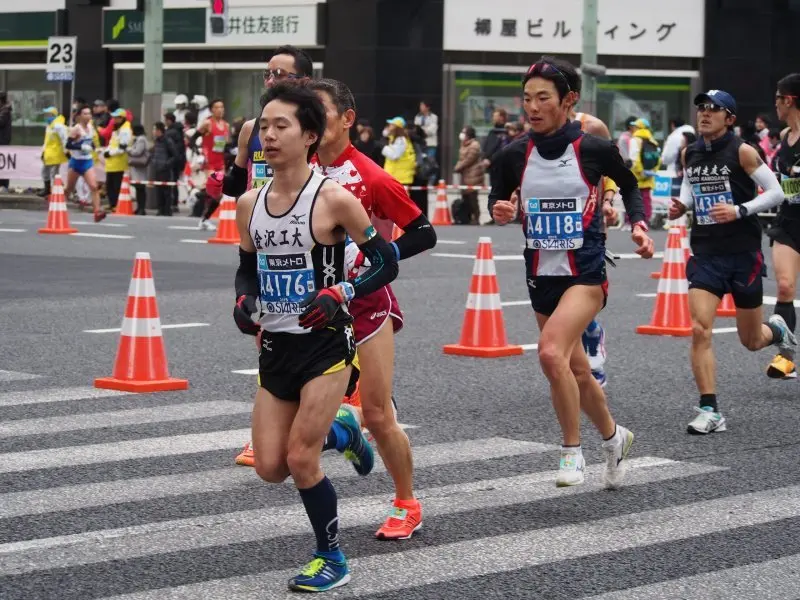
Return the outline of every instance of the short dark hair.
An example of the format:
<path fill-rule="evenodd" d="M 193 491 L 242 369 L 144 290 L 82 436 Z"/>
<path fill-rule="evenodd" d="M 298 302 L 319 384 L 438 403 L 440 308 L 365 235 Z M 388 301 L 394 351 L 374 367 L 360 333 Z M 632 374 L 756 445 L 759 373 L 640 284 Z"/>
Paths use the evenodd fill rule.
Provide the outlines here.
<path fill-rule="evenodd" d="M 108 107 L 109 112 L 112 112 L 120 108 L 120 104 L 118 100 L 116 99 L 109 99 L 106 103 L 107 109 Z"/>
<path fill-rule="evenodd" d="M 768 128 L 771 122 L 771 116 L 765 113 L 759 113 L 756 118 L 761 119 L 764 123 Z"/>
<path fill-rule="evenodd" d="M 794 106 L 800 109 L 800 73 L 792 73 L 779 80 L 777 87 L 778 93 L 787 96 L 793 96 Z"/>
<path fill-rule="evenodd" d="M 177 122 L 176 121 L 175 113 L 171 112 L 166 112 L 164 115 L 164 120 L 165 122 L 169 121 L 173 123 Z"/>
<path fill-rule="evenodd" d="M 768 132 L 768 137 L 771 138 L 776 139 L 780 139 L 781 133 L 781 129 L 779 128 L 770 128 Z"/>
<path fill-rule="evenodd" d="M 190 125 L 195 126 L 197 125 L 198 113 L 192 110 L 188 110 L 184 116 L 184 123 Z"/>
<path fill-rule="evenodd" d="M 214 98 L 209 104 L 209 109 L 212 110 L 213 110 L 215 104 L 218 103 L 224 103 L 223 99 L 219 98 Z"/>
<path fill-rule="evenodd" d="M 165 124 L 160 121 L 156 121 L 153 126 L 154 128 L 162 133 L 165 133 L 166 129 Z"/>
<path fill-rule="evenodd" d="M 144 126 L 140 123 L 135 123 L 132 127 L 132 133 L 136 136 L 145 135 L 145 131 Z"/>
<path fill-rule="evenodd" d="M 313 80 L 308 83 L 308 87 L 315 91 L 327 93 L 336 107 L 339 115 L 341 115 L 348 110 L 356 110 L 355 100 L 351 91 L 347 85 L 338 80 L 327 78 L 317 80 Z"/>
<path fill-rule="evenodd" d="M 92 107 L 89 104 L 85 103 L 81 103 L 77 106 L 76 110 L 76 114 L 80 114 L 83 110 L 88 109 L 91 111 Z"/>
<path fill-rule="evenodd" d="M 468 138 L 473 139 L 476 137 L 476 132 L 474 128 L 474 127 L 468 125 L 464 127 L 465 133 L 466 134 Z"/>
<path fill-rule="evenodd" d="M 538 77 L 552 82 L 556 88 L 560 100 L 564 98 L 570 91 L 574 91 L 579 94 L 581 90 L 581 78 L 574 66 L 569 62 L 549 56 L 543 56 L 540 60 L 529 68 L 523 79 L 523 87 L 531 78 Z"/>
<path fill-rule="evenodd" d="M 317 135 L 317 139 L 309 148 L 307 157 L 309 161 L 316 152 L 326 128 L 326 118 L 325 109 L 319 97 L 309 86 L 290 81 L 282 82 L 271 88 L 262 96 L 261 101 L 262 110 L 269 103 L 275 100 L 279 100 L 296 106 L 295 114 L 303 132 L 311 131 Z"/>
<path fill-rule="evenodd" d="M 681 127 L 685 125 L 685 121 L 681 118 L 679 117 L 675 117 L 671 119 L 671 123 L 673 124 L 675 128 Z"/>
<path fill-rule="evenodd" d="M 309 55 L 304 51 L 292 45 L 283 45 L 274 50 L 270 57 L 283 54 L 292 56 L 294 60 L 294 67 L 300 77 L 313 77 L 313 63 Z"/>

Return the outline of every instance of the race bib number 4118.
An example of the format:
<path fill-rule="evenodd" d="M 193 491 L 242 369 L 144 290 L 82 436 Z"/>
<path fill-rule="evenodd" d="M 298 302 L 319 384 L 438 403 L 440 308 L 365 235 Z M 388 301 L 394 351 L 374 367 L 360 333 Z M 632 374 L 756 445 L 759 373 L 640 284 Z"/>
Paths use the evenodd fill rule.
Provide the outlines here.
<path fill-rule="evenodd" d="M 573 250 L 583 247 L 582 202 L 580 198 L 569 198 L 547 199 L 531 198 L 526 201 L 525 232 L 529 247 L 538 250 Z"/>

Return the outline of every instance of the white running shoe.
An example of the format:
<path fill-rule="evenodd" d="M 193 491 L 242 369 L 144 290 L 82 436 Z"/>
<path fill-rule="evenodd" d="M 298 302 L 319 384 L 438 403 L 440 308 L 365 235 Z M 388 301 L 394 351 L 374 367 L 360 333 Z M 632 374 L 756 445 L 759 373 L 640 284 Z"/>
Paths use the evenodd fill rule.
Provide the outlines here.
<path fill-rule="evenodd" d="M 556 487 L 564 487 L 580 485 L 584 482 L 585 461 L 580 448 L 562 448 L 559 469 L 556 479 Z"/>
<path fill-rule="evenodd" d="M 709 407 L 695 407 L 695 411 L 699 413 L 689 424 L 687 428 L 688 433 L 693 434 L 708 434 L 714 432 L 723 432 L 727 430 L 726 421 L 721 412 L 715 412 Z"/>
<path fill-rule="evenodd" d="M 773 325 L 778 327 L 782 331 L 783 335 L 782 339 L 777 345 L 782 355 L 791 359 L 794 359 L 798 344 L 797 340 L 785 321 L 780 315 L 774 314 L 768 318 L 768 322 Z"/>
<path fill-rule="evenodd" d="M 616 489 L 620 487 L 624 478 L 627 468 L 627 462 L 626 460 L 634 439 L 633 433 L 622 426 L 617 425 L 615 434 L 610 440 L 602 442 L 602 448 L 606 457 L 606 466 L 604 472 L 604 481 L 606 489 Z"/>

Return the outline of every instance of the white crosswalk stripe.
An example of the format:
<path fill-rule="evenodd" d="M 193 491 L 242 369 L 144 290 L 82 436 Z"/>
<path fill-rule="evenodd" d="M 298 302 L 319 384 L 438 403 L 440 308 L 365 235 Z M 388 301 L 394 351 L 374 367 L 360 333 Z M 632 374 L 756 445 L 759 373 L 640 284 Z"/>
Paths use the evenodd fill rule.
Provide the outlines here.
<path fill-rule="evenodd" d="M 0 438 L 6 451 L 0 454 L 0 575 L 9 598 L 66 598 L 99 597 L 133 600 L 217 598 L 289 597 L 285 582 L 307 558 L 314 536 L 291 479 L 280 485 L 263 485 L 253 470 L 232 465 L 234 456 L 249 437 L 250 403 L 196 396 L 148 396 L 112 393 L 88 387 L 54 388 L 43 382 L 40 388 L 0 393 Z M 393 592 L 436 598 L 435 587 L 589 558 L 605 561 L 619 552 L 656 548 L 800 518 L 800 485 L 718 494 L 707 500 L 694 495 L 672 505 L 651 491 L 727 476 L 729 469 L 701 460 L 674 460 L 649 454 L 630 459 L 625 490 L 602 492 L 600 455 L 587 452 L 587 476 L 584 485 L 560 490 L 554 486 L 557 445 L 499 436 L 413 443 L 418 496 L 423 503 L 427 529 L 409 545 L 379 546 L 365 534 L 384 519 L 391 496 L 390 483 L 377 452 L 374 473 L 362 479 L 336 451 L 323 456 L 323 466 L 339 492 L 340 527 L 353 574 L 352 581 L 331 596 L 345 599 Z M 715 598 L 779 598 L 758 590 L 757 581 L 770 581 L 770 590 L 795 588 L 800 555 L 789 548 L 787 556 L 675 578 L 675 574 L 628 585 L 628 589 L 596 588 L 588 596 L 609 600 L 692 597 Z M 263 546 L 265 555 L 247 569 L 229 573 L 217 563 L 243 559 Z M 439 525 L 450 520 L 494 523 L 494 527 L 467 527 L 450 540 Z M 25 407 L 61 402 L 59 415 L 27 417 Z M 33 376 L 15 372 L 15 379 L 30 388 L 37 384 Z M 574 512 L 577 500 L 599 510 Z M 607 513 L 599 508 L 608 503 L 618 507 Z M 425 433 L 424 421 L 410 431 Z M 85 469 L 85 475 L 71 476 L 75 469 Z M 721 515 L 717 518 L 697 519 L 697 515 Z"/>

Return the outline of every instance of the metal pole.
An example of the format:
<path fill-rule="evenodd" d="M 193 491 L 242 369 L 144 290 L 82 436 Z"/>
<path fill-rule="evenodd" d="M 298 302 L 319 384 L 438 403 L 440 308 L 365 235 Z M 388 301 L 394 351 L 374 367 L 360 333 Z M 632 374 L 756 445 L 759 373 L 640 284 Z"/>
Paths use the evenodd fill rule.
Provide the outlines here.
<path fill-rule="evenodd" d="M 144 23 L 144 73 L 142 111 L 142 123 L 148 132 L 154 123 L 161 120 L 161 109 L 163 80 L 162 75 L 163 53 L 163 0 L 145 0 Z"/>
<path fill-rule="evenodd" d="M 597 34 L 598 6 L 599 0 L 583 0 L 583 27 L 582 50 L 582 65 L 597 65 Z M 596 75 L 583 72 L 582 82 L 581 107 L 582 111 L 594 115 L 596 114 L 597 96 Z"/>
<path fill-rule="evenodd" d="M 74 123 L 74 112 L 72 109 L 72 104 L 74 100 L 75 96 L 75 85 L 76 73 L 73 73 L 71 84 L 71 93 L 69 105 L 70 105 L 70 113 L 69 124 L 71 128 Z"/>

